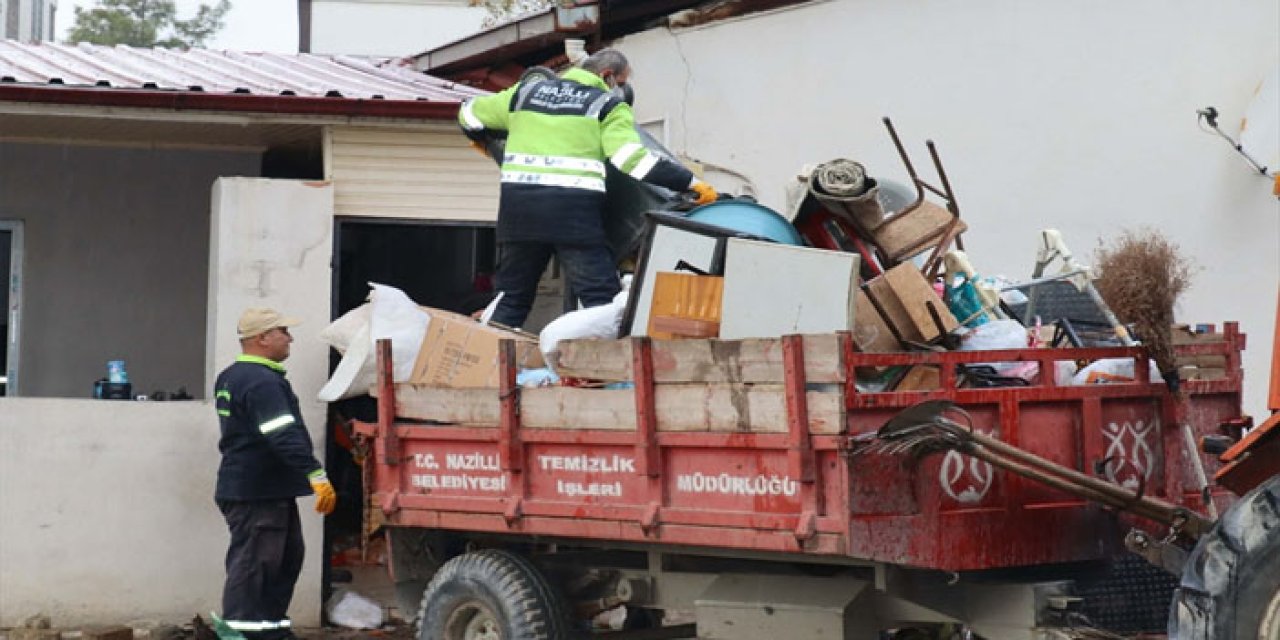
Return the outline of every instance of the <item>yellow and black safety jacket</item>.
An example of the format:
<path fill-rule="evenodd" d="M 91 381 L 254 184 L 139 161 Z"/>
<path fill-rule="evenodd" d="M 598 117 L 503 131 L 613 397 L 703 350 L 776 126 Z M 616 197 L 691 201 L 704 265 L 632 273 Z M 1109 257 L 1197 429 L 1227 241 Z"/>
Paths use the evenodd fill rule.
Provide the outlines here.
<path fill-rule="evenodd" d="M 237 501 L 293 498 L 313 493 L 309 481 L 326 475 L 322 466 L 313 455 L 312 441 L 301 416 L 297 398 L 285 376 L 285 368 L 279 363 L 259 356 L 240 355 L 234 363 L 220 373 L 215 382 L 215 404 L 221 427 L 219 447 L 223 457 L 218 471 L 215 499 Z"/>
<path fill-rule="evenodd" d="M 629 176 L 679 192 L 688 191 L 694 178 L 689 170 L 646 149 L 636 132 L 631 106 L 610 93 L 604 81 L 592 72 L 573 67 L 557 79 L 530 78 L 496 94 L 472 99 L 462 105 L 458 119 L 463 130 L 471 139 L 480 140 L 487 129 L 508 132 L 501 172 L 501 194 L 497 235 L 498 241 L 531 241 L 576 244 L 595 244 L 605 242 L 602 219 L 605 196 L 606 160 Z"/>

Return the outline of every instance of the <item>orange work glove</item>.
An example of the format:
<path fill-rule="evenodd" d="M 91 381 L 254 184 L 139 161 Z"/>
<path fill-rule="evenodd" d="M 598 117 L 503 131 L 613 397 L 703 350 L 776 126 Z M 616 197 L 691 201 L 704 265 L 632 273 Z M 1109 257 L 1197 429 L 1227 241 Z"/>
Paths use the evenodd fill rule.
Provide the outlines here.
<path fill-rule="evenodd" d="M 477 141 L 470 141 L 470 147 L 478 153 L 483 156 L 489 158 L 489 154 L 488 150 L 485 145 Z"/>
<path fill-rule="evenodd" d="M 315 511 L 323 515 L 327 515 L 333 512 L 336 505 L 337 499 L 336 492 L 323 470 L 320 470 L 309 479 L 314 493 L 316 497 L 315 506 Z"/>
<path fill-rule="evenodd" d="M 690 191 L 696 195 L 695 204 L 700 206 L 711 203 L 716 201 L 718 197 L 716 190 L 708 183 L 695 179 L 690 186 Z"/>

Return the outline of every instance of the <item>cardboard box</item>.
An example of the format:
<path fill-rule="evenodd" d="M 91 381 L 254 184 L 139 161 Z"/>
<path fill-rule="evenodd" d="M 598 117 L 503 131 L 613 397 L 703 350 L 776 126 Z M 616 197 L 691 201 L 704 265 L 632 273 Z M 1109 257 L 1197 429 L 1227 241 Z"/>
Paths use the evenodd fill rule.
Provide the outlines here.
<path fill-rule="evenodd" d="M 910 263 L 903 263 L 867 283 L 866 291 L 884 319 L 902 341 L 929 343 L 958 327 L 957 321 L 918 269 Z M 943 325 L 941 332 L 929 311 L 930 305 L 936 309 Z"/>
<path fill-rule="evenodd" d="M 499 341 L 507 337 L 516 340 L 516 356 L 519 367 L 527 370 L 545 367 L 536 336 L 529 334 L 481 324 L 469 317 L 442 310 L 424 307 L 431 318 L 415 364 L 411 382 L 436 387 L 461 388 L 497 388 L 499 384 Z"/>
<path fill-rule="evenodd" d="M 900 343 L 888 325 L 870 301 L 865 291 L 859 290 L 856 296 L 854 326 L 852 330 L 852 335 L 856 350 L 866 353 L 897 352 L 902 350 Z"/>
<path fill-rule="evenodd" d="M 681 337 L 718 337 L 721 320 L 724 278 L 717 276 L 705 276 L 687 273 L 658 272 L 654 281 L 652 303 L 649 313 L 647 335 L 660 339 L 669 339 Z"/>

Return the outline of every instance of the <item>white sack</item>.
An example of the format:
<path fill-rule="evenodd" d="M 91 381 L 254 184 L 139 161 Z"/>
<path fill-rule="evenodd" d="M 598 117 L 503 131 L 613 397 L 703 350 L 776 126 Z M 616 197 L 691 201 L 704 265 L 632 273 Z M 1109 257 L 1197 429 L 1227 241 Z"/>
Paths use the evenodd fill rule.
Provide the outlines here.
<path fill-rule="evenodd" d="M 974 328 L 962 336 L 959 351 L 980 351 L 1028 348 L 1029 335 L 1026 327 L 1016 320 L 1001 319 L 990 321 Z M 975 363 L 990 366 L 998 375 L 1008 377 L 1018 377 L 1029 380 L 1033 378 L 1038 370 L 1038 366 L 1035 362 L 1016 361 L 1006 362 Z"/>
<path fill-rule="evenodd" d="M 366 394 L 369 388 L 376 383 L 376 366 L 369 325 L 366 321 L 358 330 L 331 377 L 318 393 L 318 399 L 324 402 L 330 402 Z"/>
<path fill-rule="evenodd" d="M 372 307 L 370 303 L 365 303 L 348 312 L 327 326 L 319 333 L 318 338 L 323 342 L 334 348 L 340 354 L 345 354 L 351 342 L 360 331 L 368 326 L 370 320 Z"/>
<path fill-rule="evenodd" d="M 959 351 L 978 351 L 1028 348 L 1028 331 L 1018 320 L 1005 320 L 993 320 L 974 328 L 961 337 Z"/>
<path fill-rule="evenodd" d="M 384 621 L 383 611 L 379 604 L 353 591 L 340 589 L 333 593 L 326 605 L 329 621 L 340 626 L 355 629 L 375 629 L 381 627 Z"/>
<path fill-rule="evenodd" d="M 612 339 L 617 338 L 627 302 L 628 292 L 624 290 L 617 294 L 610 304 L 569 312 L 552 321 L 539 333 L 539 345 L 548 366 L 554 371 L 558 363 L 558 355 L 557 346 L 560 341 L 572 339 Z"/>
<path fill-rule="evenodd" d="M 394 287 L 372 283 L 371 338 L 374 344 L 381 339 L 388 338 L 392 340 L 393 378 L 395 382 L 407 382 L 412 376 L 413 368 L 425 336 L 430 316 L 415 303 L 402 291 Z"/>
<path fill-rule="evenodd" d="M 324 341 L 338 349 L 338 341 L 347 339 L 344 356 L 330 379 L 318 394 L 318 399 L 327 402 L 364 395 L 376 381 L 376 341 L 381 338 L 392 339 L 393 377 L 394 382 L 404 382 L 409 380 L 430 319 L 429 315 L 397 288 L 370 282 L 372 302 L 349 312 L 322 331 Z"/>

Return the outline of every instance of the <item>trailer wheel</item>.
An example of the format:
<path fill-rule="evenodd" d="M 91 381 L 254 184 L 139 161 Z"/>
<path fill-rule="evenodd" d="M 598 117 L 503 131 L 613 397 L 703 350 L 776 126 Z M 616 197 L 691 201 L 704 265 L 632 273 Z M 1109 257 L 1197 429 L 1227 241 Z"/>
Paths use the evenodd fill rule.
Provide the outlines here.
<path fill-rule="evenodd" d="M 1269 640 L 1280 637 L 1280 476 L 1276 476 L 1249 492 L 1230 508 L 1190 554 L 1171 609 L 1169 636 L 1172 640 Z"/>
<path fill-rule="evenodd" d="M 566 640 L 567 623 L 562 602 L 549 584 L 529 561 L 518 555 L 503 550 L 481 550 L 454 557 L 443 565 L 430 582 L 424 592 L 419 613 L 418 640 Z"/>

